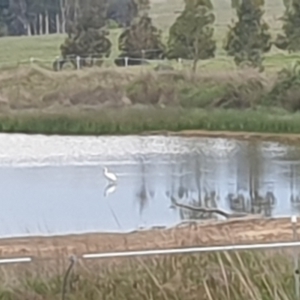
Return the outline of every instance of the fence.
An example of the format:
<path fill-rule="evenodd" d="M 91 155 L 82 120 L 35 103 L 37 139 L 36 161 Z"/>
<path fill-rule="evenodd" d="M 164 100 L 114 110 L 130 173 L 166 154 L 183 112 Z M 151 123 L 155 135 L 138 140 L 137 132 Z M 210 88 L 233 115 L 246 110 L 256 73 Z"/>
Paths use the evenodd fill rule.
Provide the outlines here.
<path fill-rule="evenodd" d="M 194 61 L 180 58 L 171 60 L 165 59 L 153 59 L 130 57 L 124 57 L 108 58 L 104 57 L 100 58 L 95 55 L 92 55 L 83 57 L 77 56 L 68 56 L 64 59 L 58 56 L 51 58 L 46 57 L 44 58 L 35 57 L 31 57 L 27 59 L 23 59 L 16 61 L 0 61 L 0 67 L 10 67 L 24 65 L 30 65 L 39 64 L 43 65 L 47 68 L 52 70 L 59 71 L 63 68 L 63 64 L 72 62 L 76 70 L 82 69 L 83 65 L 86 64 L 91 66 L 95 65 L 99 62 L 108 66 L 114 65 L 120 67 L 128 67 L 136 65 L 152 65 L 156 65 L 158 64 L 171 67 L 176 69 L 177 68 L 192 67 L 193 62 Z M 232 69 L 232 68 L 236 68 L 231 58 L 226 56 L 219 56 L 217 59 L 217 64 L 221 63 Z M 205 67 L 214 64 L 215 60 L 209 60 L 201 61 L 201 59 L 198 63 L 200 67 Z"/>
<path fill-rule="evenodd" d="M 76 69 L 79 70 L 83 68 L 83 63 L 87 61 L 91 64 L 97 64 L 97 62 L 103 63 L 107 63 L 110 65 L 115 65 L 115 61 L 119 61 L 121 66 L 127 67 L 137 65 L 150 65 L 162 63 L 166 65 L 182 67 L 185 65 L 191 65 L 192 63 L 191 61 L 180 59 L 173 60 L 159 59 L 154 59 L 152 60 L 144 58 L 140 58 L 126 57 L 113 59 L 111 58 L 98 58 L 92 57 L 94 58 L 75 56 L 77 57 L 70 57 L 64 62 L 67 63 L 71 61 L 75 62 Z M 51 64 L 56 71 L 58 71 L 62 69 L 61 63 L 64 61 L 61 57 L 56 57 L 53 59 L 43 59 L 32 57 L 28 60 L 22 60 L 13 64 L 28 64 L 32 65 L 36 63 L 45 63 L 49 65 Z M 202 65 L 208 65 L 211 62 L 206 62 Z M 1 66 L 1 61 L 0 64 Z M 8 63 L 3 63 L 6 64 Z"/>
<path fill-rule="evenodd" d="M 125 258 L 143 256 L 171 255 L 180 254 L 188 254 L 203 253 L 207 252 L 211 253 L 213 252 L 255 250 L 294 248 L 300 247 L 300 242 L 294 241 L 296 242 L 265 243 L 259 244 L 246 244 L 232 245 L 220 246 L 200 247 L 178 248 L 149 250 L 133 251 L 116 252 L 98 253 L 87 253 L 77 257 L 74 255 L 70 256 L 70 260 L 71 259 L 75 258 L 75 260 L 82 259 L 96 259 L 119 258 Z M 28 263 L 33 262 L 36 258 L 28 256 L 29 257 L 8 258 L 4 259 L 0 259 L 0 264 L 5 264 Z M 36 259 L 39 260 L 39 258 Z"/>

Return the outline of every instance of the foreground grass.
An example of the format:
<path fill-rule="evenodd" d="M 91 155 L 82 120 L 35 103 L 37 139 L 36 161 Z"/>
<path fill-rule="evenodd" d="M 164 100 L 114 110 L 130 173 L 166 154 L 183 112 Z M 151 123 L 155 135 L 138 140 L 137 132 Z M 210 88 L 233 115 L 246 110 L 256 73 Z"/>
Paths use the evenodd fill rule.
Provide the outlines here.
<path fill-rule="evenodd" d="M 65 287 L 67 292 L 65 299 L 108 300 L 136 300 L 145 299 L 168 300 L 190 300 L 195 299 L 206 300 L 239 300 L 243 299 L 254 300 L 260 299 L 267 300 L 291 300 L 296 299 L 295 286 L 292 258 L 288 253 L 270 252 L 256 252 L 223 253 L 177 256 L 141 259 L 137 258 L 125 260 L 81 262 L 74 268 Z M 51 262 L 51 261 L 37 263 L 22 268 L 9 266 L 1 268 L 0 298 L 4 300 L 43 299 L 52 300 L 61 299 L 63 280 L 67 267 L 62 261 Z"/>

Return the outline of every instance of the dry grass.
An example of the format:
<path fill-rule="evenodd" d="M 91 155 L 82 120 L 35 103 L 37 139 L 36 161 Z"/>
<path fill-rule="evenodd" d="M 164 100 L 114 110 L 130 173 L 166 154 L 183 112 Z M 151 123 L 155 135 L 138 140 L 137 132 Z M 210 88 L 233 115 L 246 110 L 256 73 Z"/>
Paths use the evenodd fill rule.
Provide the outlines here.
<path fill-rule="evenodd" d="M 207 99 L 210 103 L 226 93 L 224 86 L 238 86 L 249 81 L 259 82 L 268 88 L 272 83 L 272 78 L 268 78 L 253 70 L 241 71 L 210 71 L 193 75 L 188 71 L 165 71 L 155 72 L 151 69 L 131 68 L 126 69 L 110 68 L 98 69 L 100 68 L 87 69 L 80 72 L 72 71 L 64 71 L 55 73 L 37 66 L 1 71 L 0 76 L 0 108 L 6 112 L 11 109 L 50 109 L 53 105 L 57 107 L 85 106 L 101 107 L 104 102 L 110 106 L 122 105 L 122 97 L 129 97 L 132 103 L 153 104 L 178 104 L 177 100 L 184 102 L 186 100 L 178 98 L 193 96 L 180 93 L 180 89 L 192 93 L 201 87 Z"/>
<path fill-rule="evenodd" d="M 192 300 L 196 299 L 205 300 L 238 300 L 242 299 L 287 300 L 296 299 L 294 282 L 292 257 L 290 251 L 273 251 L 261 252 L 217 253 L 210 253 L 198 255 L 185 255 L 145 258 L 120 259 L 96 261 L 79 261 L 69 277 L 66 286 L 66 299 L 81 300 L 113 300 L 117 299 L 126 300 L 154 299 L 159 300 Z M 33 264 L 20 267 L 5 266 L 1 268 L 0 273 L 1 282 L 0 287 L 0 299 L 29 300 L 51 300 L 62 299 L 63 280 L 69 262 L 58 257 L 51 261 L 38 261 Z"/>

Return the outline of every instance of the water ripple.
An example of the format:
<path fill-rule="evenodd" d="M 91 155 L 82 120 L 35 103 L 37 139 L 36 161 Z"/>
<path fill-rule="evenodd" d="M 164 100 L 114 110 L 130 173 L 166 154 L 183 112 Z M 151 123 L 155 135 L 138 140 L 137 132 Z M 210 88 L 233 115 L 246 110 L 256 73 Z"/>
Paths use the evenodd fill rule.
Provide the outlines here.
<path fill-rule="evenodd" d="M 137 160 L 145 160 L 146 155 L 149 163 L 154 159 L 157 163 L 157 154 L 163 161 L 165 155 L 170 160 L 176 162 L 176 156 L 185 154 L 189 155 L 197 153 L 220 158 L 229 156 L 234 154 L 239 146 L 238 142 L 224 139 L 194 138 L 169 137 L 157 136 L 96 137 L 76 136 L 47 136 L 39 135 L 11 134 L 0 134 L 0 142 L 2 146 L 0 149 L 0 165 L 5 166 L 31 166 L 64 165 L 90 165 L 113 162 L 131 163 Z"/>

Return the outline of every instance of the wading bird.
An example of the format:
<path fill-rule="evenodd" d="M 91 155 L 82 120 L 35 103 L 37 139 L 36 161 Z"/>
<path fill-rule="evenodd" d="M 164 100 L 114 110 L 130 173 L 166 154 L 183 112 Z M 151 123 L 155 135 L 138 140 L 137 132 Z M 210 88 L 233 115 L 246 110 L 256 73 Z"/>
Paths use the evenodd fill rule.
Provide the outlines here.
<path fill-rule="evenodd" d="M 112 183 L 116 183 L 117 179 L 117 176 L 113 173 L 108 171 L 107 167 L 105 167 L 103 168 L 104 174 L 104 175 L 108 181 L 110 181 Z"/>

